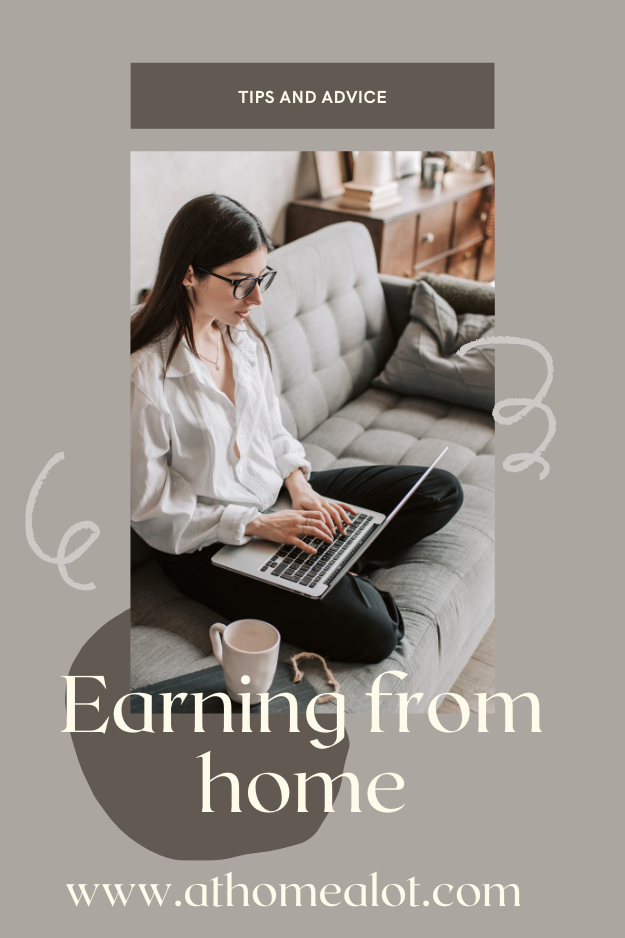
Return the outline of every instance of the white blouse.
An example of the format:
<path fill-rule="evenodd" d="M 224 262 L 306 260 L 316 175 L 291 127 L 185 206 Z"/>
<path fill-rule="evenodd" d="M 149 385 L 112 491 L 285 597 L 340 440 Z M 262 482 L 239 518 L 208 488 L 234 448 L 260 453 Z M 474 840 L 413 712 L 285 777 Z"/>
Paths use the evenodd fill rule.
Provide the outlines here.
<path fill-rule="evenodd" d="M 131 355 L 131 525 L 149 545 L 171 554 L 192 552 L 216 542 L 234 545 L 246 544 L 245 526 L 275 502 L 284 479 L 300 466 L 309 476 L 311 468 L 303 447 L 283 426 L 266 354 L 258 338 L 243 323 L 232 330 L 233 342 L 222 329 L 232 360 L 235 385 L 235 404 L 216 386 L 207 366 L 193 355 L 183 338 L 164 379 L 163 375 L 171 340 L 165 338 Z M 235 442 L 241 455 L 236 457 Z"/>

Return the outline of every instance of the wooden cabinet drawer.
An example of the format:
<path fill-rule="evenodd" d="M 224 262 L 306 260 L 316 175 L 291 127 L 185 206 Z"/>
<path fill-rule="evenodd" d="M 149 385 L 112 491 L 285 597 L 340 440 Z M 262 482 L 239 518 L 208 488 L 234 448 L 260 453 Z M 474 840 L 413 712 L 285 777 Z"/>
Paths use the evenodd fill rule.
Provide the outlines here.
<path fill-rule="evenodd" d="M 457 201 L 452 248 L 483 236 L 487 217 L 487 212 L 485 207 L 484 190 L 479 190 Z"/>
<path fill-rule="evenodd" d="M 447 273 L 450 275 L 467 279 L 476 279 L 478 259 L 481 247 L 479 243 L 465 250 L 457 252 L 449 257 L 449 261 Z"/>
<path fill-rule="evenodd" d="M 418 219 L 417 242 L 414 263 L 418 265 L 429 259 L 449 249 L 454 207 L 454 203 L 448 203 L 420 214 Z"/>
<path fill-rule="evenodd" d="M 428 264 L 427 263 L 420 267 L 415 266 L 414 274 L 423 273 L 442 274 L 446 273 L 447 263 L 448 258 L 446 256 Z"/>
<path fill-rule="evenodd" d="M 384 226 L 379 267 L 381 273 L 410 278 L 414 276 L 412 272 L 416 227 L 417 221 L 416 217 L 400 218 Z"/>

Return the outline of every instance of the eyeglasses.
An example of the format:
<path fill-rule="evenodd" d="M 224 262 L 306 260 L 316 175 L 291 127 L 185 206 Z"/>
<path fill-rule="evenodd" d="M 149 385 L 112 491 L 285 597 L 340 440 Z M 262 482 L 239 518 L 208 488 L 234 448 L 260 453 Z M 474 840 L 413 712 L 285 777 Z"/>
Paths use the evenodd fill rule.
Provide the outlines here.
<path fill-rule="evenodd" d="M 269 267 L 259 278 L 249 277 L 237 280 L 233 280 L 214 273 L 214 272 L 197 267 L 197 269 L 209 274 L 233 285 L 233 296 L 237 299 L 242 299 L 248 296 L 258 284 L 261 293 L 264 293 L 271 285 L 277 273 L 277 271 Z"/>

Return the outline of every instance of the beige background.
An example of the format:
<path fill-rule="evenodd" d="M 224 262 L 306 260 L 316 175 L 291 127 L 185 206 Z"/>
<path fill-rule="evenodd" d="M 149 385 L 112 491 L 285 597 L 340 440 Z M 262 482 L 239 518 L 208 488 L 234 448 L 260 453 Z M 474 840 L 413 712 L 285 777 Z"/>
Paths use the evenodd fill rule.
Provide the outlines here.
<path fill-rule="evenodd" d="M 356 928 L 363 935 L 420 927 L 430 935 L 607 934 L 616 925 L 615 765 L 621 662 L 618 594 L 622 551 L 615 518 L 620 499 L 620 421 L 610 363 L 621 313 L 610 273 L 620 268 L 619 221 L 611 190 L 621 171 L 614 130 L 620 123 L 615 74 L 617 31 L 607 2 L 581 8 L 531 1 L 515 8 L 497 2 L 359 5 L 319 2 L 307 14 L 286 1 L 225 7 L 155 1 L 94 6 L 76 2 L 10 7 L 5 58 L 9 70 L 5 164 L 4 396 L 6 421 L 4 454 L 5 690 L 5 841 L 9 849 L 7 918 L 10 934 L 34 935 L 50 928 L 66 935 L 202 934 L 217 929 L 236 936 L 273 928 L 305 935 Z M 555 381 L 547 399 L 558 420 L 548 479 L 498 472 L 498 687 L 513 694 L 533 690 L 541 699 L 543 734 L 476 735 L 474 723 L 457 735 L 441 735 L 417 718 L 409 736 L 367 734 L 363 718 L 351 718 L 349 768 L 366 778 L 387 768 L 405 776 L 407 809 L 393 816 L 347 814 L 340 803 L 313 840 L 297 848 L 220 863 L 175 863 L 146 851 L 122 835 L 96 804 L 80 772 L 64 726 L 63 675 L 87 636 L 128 606 L 127 467 L 127 360 L 129 257 L 129 150 L 426 149 L 433 134 L 418 132 L 129 133 L 129 61 L 221 60 L 496 61 L 496 131 L 435 134 L 438 147 L 497 150 L 497 271 L 499 332 L 540 340 L 555 357 Z M 171 896 L 229 870 L 245 882 L 357 882 L 375 869 L 389 882 L 415 875 L 420 883 L 518 882 L 521 909 L 376 909 L 365 914 L 357 909 L 194 910 L 176 906 L 74 909 L 65 882 L 172 882 Z M 35 532 L 43 549 L 52 554 L 70 523 L 89 518 L 101 527 L 101 538 L 70 568 L 73 579 L 97 584 L 91 593 L 72 590 L 25 544 L 24 510 L 30 487 L 48 459 L 61 450 L 66 456 L 45 482 L 35 512 Z M 542 381 L 541 364 L 498 354 L 498 396 L 531 395 Z M 543 436 L 540 414 L 498 434 L 498 461 Z M 190 766 L 180 766 L 179 797 L 186 797 Z"/>

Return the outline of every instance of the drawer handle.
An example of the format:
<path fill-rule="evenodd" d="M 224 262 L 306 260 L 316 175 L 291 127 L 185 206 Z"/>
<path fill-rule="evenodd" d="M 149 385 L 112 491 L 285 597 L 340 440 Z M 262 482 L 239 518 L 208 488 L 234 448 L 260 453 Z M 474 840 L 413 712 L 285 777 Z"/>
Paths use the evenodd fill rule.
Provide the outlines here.
<path fill-rule="evenodd" d="M 482 222 L 486 222 L 488 218 L 488 213 L 486 212 L 482 212 L 480 215 L 480 219 Z"/>
<path fill-rule="evenodd" d="M 464 258 L 466 259 L 470 259 L 472 255 L 472 252 L 470 251 L 466 251 L 464 254 Z"/>
<path fill-rule="evenodd" d="M 431 232 L 429 232 L 424 235 L 422 239 L 424 242 L 431 243 L 434 241 L 434 234 Z"/>

